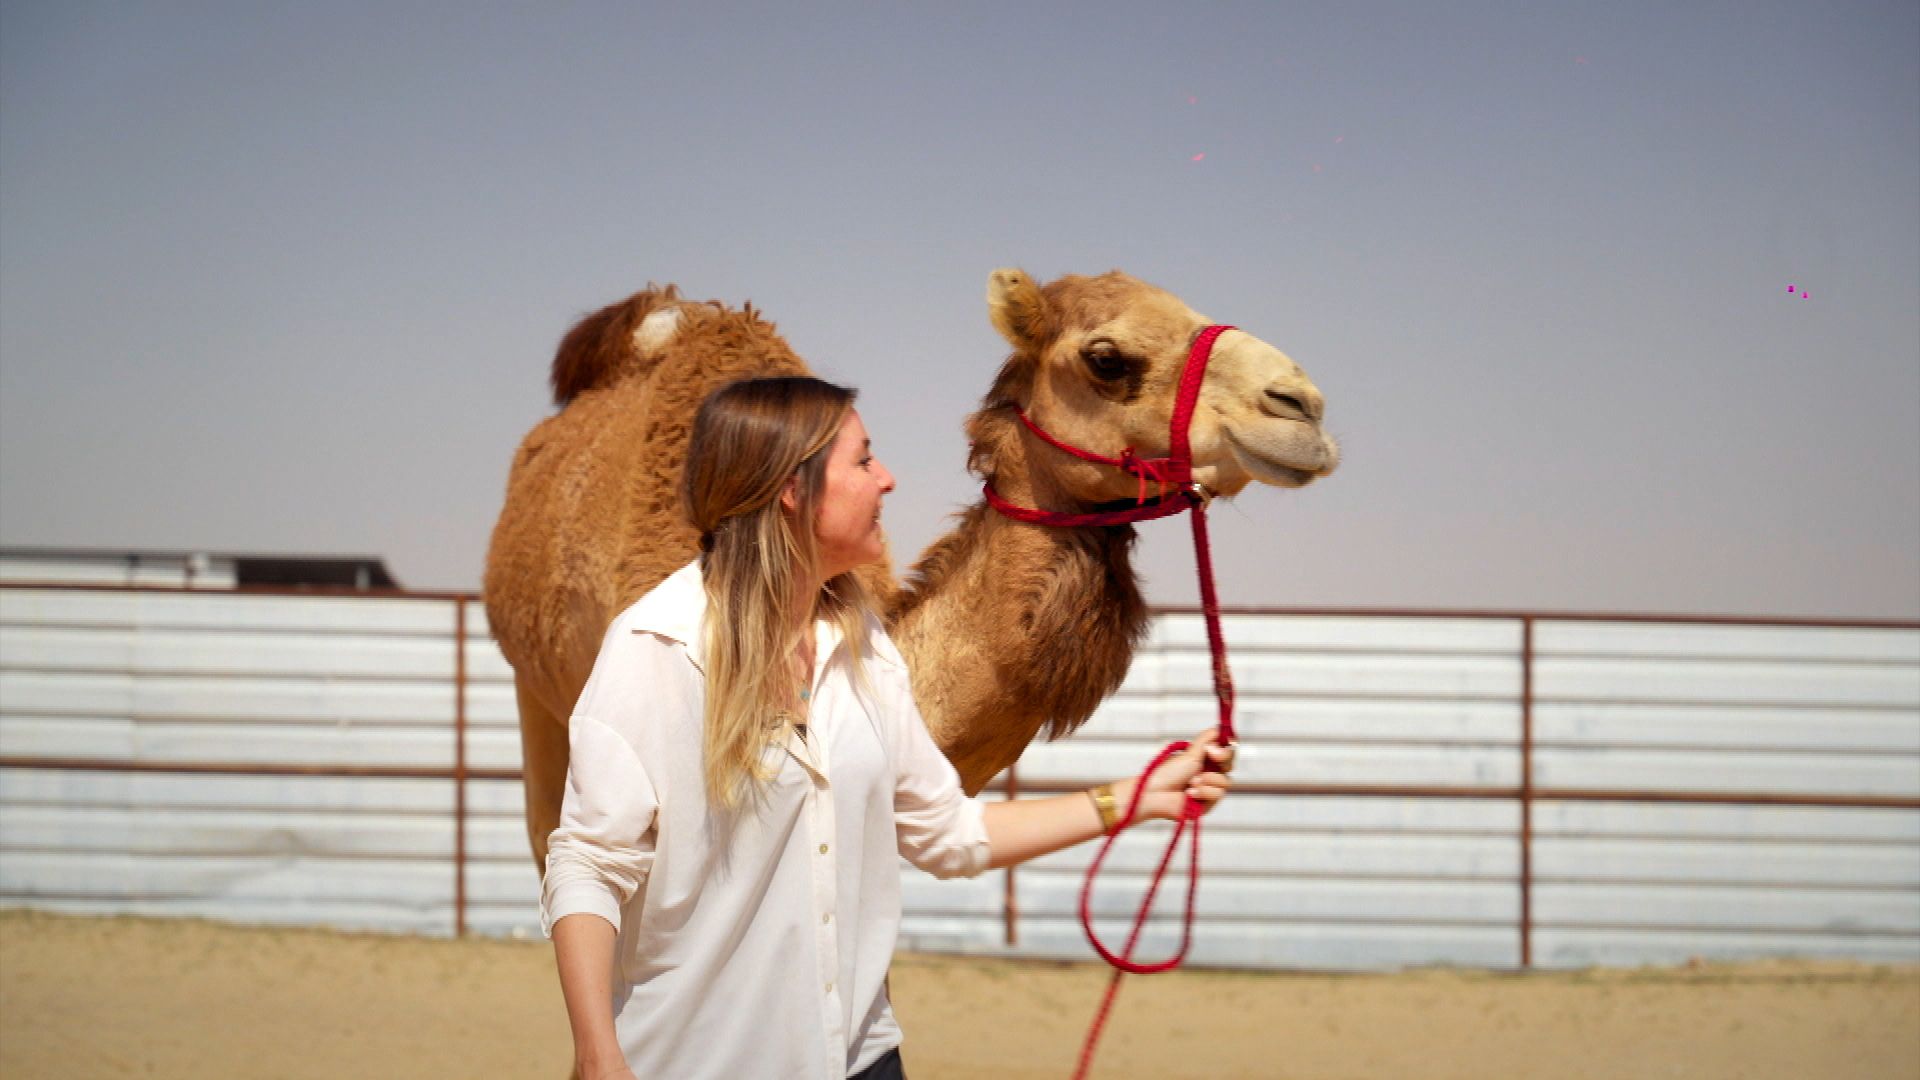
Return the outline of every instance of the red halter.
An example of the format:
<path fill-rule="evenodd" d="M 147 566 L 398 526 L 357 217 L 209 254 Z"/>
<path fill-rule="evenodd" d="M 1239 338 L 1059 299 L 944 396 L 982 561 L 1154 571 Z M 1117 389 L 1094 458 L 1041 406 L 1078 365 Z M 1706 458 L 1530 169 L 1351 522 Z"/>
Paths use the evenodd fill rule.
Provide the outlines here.
<path fill-rule="evenodd" d="M 1038 427 L 1021 411 L 1016 414 L 1029 430 L 1053 447 L 1086 461 L 1113 466 L 1139 478 L 1140 490 L 1133 507 L 1110 511 L 1067 513 L 1019 507 L 1003 500 L 988 482 L 982 491 L 990 507 L 1015 521 L 1059 527 L 1109 526 L 1156 519 L 1191 510 L 1198 576 L 1213 665 L 1214 688 L 1219 707 L 1219 741 L 1224 747 L 1234 745 L 1233 711 L 1234 693 L 1222 633 L 1213 578 L 1203 496 L 1193 481 L 1189 428 L 1215 340 L 1232 326 L 1210 324 L 1197 335 L 1184 365 L 1170 424 L 1168 456 L 1140 459 L 1129 446 L 1115 459 L 1066 444 Z M 1093 949 L 1116 969 L 1082 1052 L 1076 1077 L 1084 1077 L 1124 972 L 1151 973 L 1172 969 L 1183 960 L 1190 946 L 1199 868 L 1200 816 L 1203 804 L 1189 799 L 1154 876 L 1124 948 L 1117 955 L 1098 939 L 1092 923 L 1091 898 L 1094 878 L 1120 832 L 1132 824 L 1148 778 L 1161 763 L 1191 745 L 1180 740 L 1162 749 L 1142 774 L 1121 822 L 1106 839 L 1091 864 L 1080 896 L 1080 919 Z M 1180 947 L 1170 959 L 1150 964 L 1135 963 L 1130 958 L 1164 875 L 1188 826 L 1192 826 L 1187 904 Z M 1161 491 L 1152 501 L 1145 494 L 1150 479 Z"/>
<path fill-rule="evenodd" d="M 1212 324 L 1197 334 L 1183 368 L 1170 423 L 1168 456 L 1157 458 L 1139 458 L 1129 446 L 1116 458 L 1078 448 L 1041 429 L 1021 410 L 1015 411 L 1022 424 L 1047 444 L 1082 460 L 1112 466 L 1137 477 L 1140 485 L 1135 507 L 1110 511 L 1068 513 L 1020 507 L 1000 497 L 989 480 L 982 490 L 987 502 L 1001 514 L 1022 522 L 1060 527 L 1108 526 L 1157 519 L 1202 506 L 1204 499 L 1193 483 L 1189 428 L 1215 340 L 1233 326 Z M 1149 501 L 1145 486 L 1151 481 L 1159 487 L 1159 494 Z M 1170 486 L 1176 490 L 1170 496 L 1165 490 Z"/>

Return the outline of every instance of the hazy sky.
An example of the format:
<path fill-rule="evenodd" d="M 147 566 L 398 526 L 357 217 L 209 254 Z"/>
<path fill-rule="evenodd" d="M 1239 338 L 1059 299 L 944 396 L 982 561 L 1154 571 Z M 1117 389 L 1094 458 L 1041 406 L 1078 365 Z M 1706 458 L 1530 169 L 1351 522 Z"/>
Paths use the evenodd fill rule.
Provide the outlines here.
<path fill-rule="evenodd" d="M 988 272 L 1015 264 L 1042 278 L 1123 268 L 1285 349 L 1317 379 L 1346 458 L 1337 476 L 1298 493 L 1254 488 L 1213 516 L 1224 600 L 1234 604 L 1470 607 L 1920 617 L 1920 5 L 1889 3 L 1351 4 L 955 4 L 767 5 L 6 3 L 0 6 L 0 544 L 381 555 L 408 586 L 475 588 L 514 445 L 546 409 L 551 349 L 574 318 L 655 280 L 765 311 L 822 374 L 858 385 L 876 448 L 901 480 L 886 512 L 897 560 L 912 558 L 976 492 L 959 427 L 1005 353 L 982 304 Z M 1141 561 L 1156 602 L 1194 597 L 1186 526 L 1145 525 Z"/>

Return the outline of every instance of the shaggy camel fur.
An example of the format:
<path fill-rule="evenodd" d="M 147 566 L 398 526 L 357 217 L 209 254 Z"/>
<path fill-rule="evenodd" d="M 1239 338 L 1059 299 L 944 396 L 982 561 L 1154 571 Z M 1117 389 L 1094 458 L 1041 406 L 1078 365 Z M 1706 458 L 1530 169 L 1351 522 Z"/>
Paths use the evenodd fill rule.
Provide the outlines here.
<path fill-rule="evenodd" d="M 807 367 L 757 311 L 683 301 L 674 287 L 651 287 L 583 319 L 562 341 L 551 371 L 558 412 L 535 427 L 517 452 L 488 558 L 484 592 L 493 632 L 514 669 L 522 735 L 529 840 L 539 866 L 559 813 L 567 764 L 567 719 L 611 618 L 695 555 L 697 537 L 677 506 L 679 477 L 694 410 L 713 388 L 743 377 L 803 373 Z M 908 667 L 930 731 L 973 793 L 1018 757 L 1043 726 L 1051 738 L 1073 731 L 1120 685 L 1148 617 L 1130 561 L 1132 527 L 1060 529 L 1012 522 L 978 502 L 925 555 L 898 588 L 882 564 L 865 570 Z M 1068 511 L 1124 504 L 1138 494 L 1135 478 L 1048 447 L 1017 422 L 1016 409 L 1070 444 L 1113 455 L 1129 445 L 1143 456 L 1164 456 L 1179 374 L 1192 340 L 1210 321 L 1164 291 L 1117 272 L 1038 285 L 1019 270 L 998 270 L 989 279 L 990 318 L 1013 349 L 969 423 L 971 469 L 1015 504 Z M 1233 495 L 1254 481 L 1298 488 L 1336 468 L 1338 447 L 1322 430 L 1323 398 L 1301 369 L 1276 348 L 1237 330 L 1218 340 L 1190 431 L 1196 479 L 1212 495 Z"/>

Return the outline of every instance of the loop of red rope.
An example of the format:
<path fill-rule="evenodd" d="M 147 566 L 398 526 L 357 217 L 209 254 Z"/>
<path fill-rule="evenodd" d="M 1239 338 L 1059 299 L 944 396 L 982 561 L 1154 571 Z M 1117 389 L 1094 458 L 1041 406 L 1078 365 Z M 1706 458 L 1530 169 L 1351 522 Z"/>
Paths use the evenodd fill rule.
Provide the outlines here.
<path fill-rule="evenodd" d="M 1099 938 L 1093 926 L 1092 893 L 1099 868 L 1122 832 L 1136 822 L 1137 809 L 1147 789 L 1147 783 L 1154 770 L 1167 760 L 1191 746 L 1188 741 L 1175 741 L 1161 750 L 1139 777 L 1125 814 L 1103 842 L 1089 868 L 1080 896 L 1080 920 L 1095 952 L 1117 969 L 1134 974 L 1150 974 L 1168 970 L 1181 963 L 1190 947 L 1195 889 L 1198 878 L 1201 803 L 1189 799 L 1181 817 L 1176 824 L 1172 838 L 1151 881 L 1126 943 L 1119 953 L 1112 952 Z M 1153 963 L 1138 963 L 1131 959 L 1132 951 L 1137 944 L 1157 892 L 1182 836 L 1192 824 L 1189 867 L 1188 903 L 1180 946 L 1171 958 Z"/>
<path fill-rule="evenodd" d="M 1078 1080 L 1086 1076 L 1124 974 L 1152 974 L 1169 970 L 1182 963 L 1191 945 L 1200 865 L 1200 818 L 1205 805 L 1189 797 L 1166 850 L 1152 878 L 1126 942 L 1117 955 L 1101 942 L 1093 926 L 1092 893 L 1097 872 L 1120 833 L 1137 822 L 1137 810 L 1152 773 L 1167 760 L 1190 747 L 1190 742 L 1176 741 L 1161 750 L 1139 777 L 1125 814 L 1100 846 L 1085 878 L 1080 898 L 1080 917 L 1084 932 L 1095 951 L 1115 969 L 1086 1038 L 1074 1076 Z M 1181 940 L 1176 953 L 1164 960 L 1152 963 L 1138 963 L 1131 959 L 1158 891 L 1187 826 L 1191 825 L 1188 885 Z"/>

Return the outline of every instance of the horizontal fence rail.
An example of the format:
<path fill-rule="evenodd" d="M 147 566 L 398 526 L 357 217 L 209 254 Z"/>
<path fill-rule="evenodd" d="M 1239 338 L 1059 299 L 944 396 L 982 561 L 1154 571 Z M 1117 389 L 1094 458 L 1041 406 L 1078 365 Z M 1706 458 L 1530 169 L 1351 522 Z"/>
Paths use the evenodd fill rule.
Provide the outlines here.
<path fill-rule="evenodd" d="M 1239 689 L 1243 753 L 1234 795 L 1209 820 L 1198 961 L 1225 966 L 1376 967 L 1438 962 L 1507 967 L 1551 966 L 1792 952 L 1920 961 L 1920 622 L 1498 612 L 1231 609 L 1225 626 Z M 343 590 L 211 589 L 0 582 L 0 903 L 452 932 L 523 932 L 536 922 L 537 877 L 525 852 L 512 683 L 473 594 Z M 1038 745 L 988 789 L 999 797 L 1067 792 L 1138 770 L 1159 743 L 1211 724 L 1204 635 L 1192 610 L 1163 609 L 1120 692 L 1072 740 Z M 918 948 L 1084 957 L 1073 912 L 1086 850 L 1042 858 L 992 884 L 903 879 L 905 944 Z M 1147 872 L 1128 837 L 1110 864 L 1120 892 Z M 1129 906 L 1118 894 L 1095 900 L 1101 915 Z"/>

